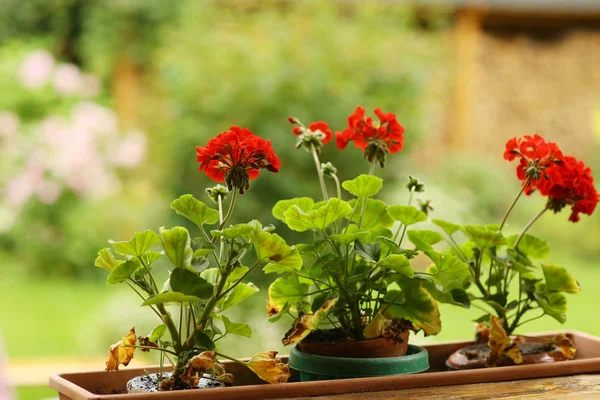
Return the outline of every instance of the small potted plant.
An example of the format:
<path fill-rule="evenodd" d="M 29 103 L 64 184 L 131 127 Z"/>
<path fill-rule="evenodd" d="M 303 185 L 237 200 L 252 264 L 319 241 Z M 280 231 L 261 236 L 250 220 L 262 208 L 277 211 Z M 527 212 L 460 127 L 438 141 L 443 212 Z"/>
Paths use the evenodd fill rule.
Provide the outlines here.
<path fill-rule="evenodd" d="M 326 122 L 316 122 L 306 126 L 296 118 L 289 118 L 297 138 L 297 148 L 308 150 L 314 161 L 323 199 L 316 200 L 306 197 L 279 201 L 273 208 L 273 215 L 294 231 L 309 233 L 306 243 L 296 245 L 304 264 L 287 265 L 283 263 L 266 267 L 264 272 L 282 274 L 269 287 L 268 313 L 272 322 L 289 313 L 294 317 L 293 325 L 283 339 L 284 345 L 296 345 L 290 351 L 289 365 L 301 372 L 301 380 L 329 379 L 420 372 L 428 369 L 427 352 L 420 347 L 408 345 L 409 331 L 424 331 L 425 335 L 436 335 L 441 329 L 440 315 L 436 300 L 468 306 L 469 300 L 463 288 L 469 278 L 469 266 L 455 255 L 438 253 L 431 245 L 444 239 L 435 231 L 407 229 L 413 225 L 427 220 L 428 203 L 422 203 L 420 209 L 412 205 L 413 195 L 424 190 L 422 182 L 412 177 L 406 186 L 409 192 L 407 205 L 389 205 L 375 197 L 383 186 L 383 180 L 375 175 L 376 167 L 384 167 L 387 156 L 402 151 L 404 130 L 394 114 L 375 109 L 376 119 L 365 116 L 365 109 L 359 106 L 348 119 L 348 129 L 336 133 L 336 145 L 343 150 L 351 140 L 370 165 L 369 173 L 341 183 L 334 166 L 319 160 L 320 149 L 332 139 L 332 133 Z M 415 272 L 410 261 L 419 254 L 429 257 L 434 265 L 425 272 Z M 335 190 L 331 196 L 325 181 L 328 177 L 334 182 Z M 343 199 L 342 188 L 346 191 L 347 200 Z"/>
<path fill-rule="evenodd" d="M 160 352 L 160 373 L 133 378 L 127 385 L 128 392 L 150 392 L 232 385 L 235 379 L 216 358 L 221 357 L 243 364 L 252 370 L 262 379 L 270 383 L 285 383 L 289 376 L 289 366 L 276 357 L 277 351 L 260 352 L 248 361 L 237 360 L 222 353 L 215 343 L 227 334 L 234 334 L 249 337 L 253 334 L 250 326 L 242 322 L 235 322 L 226 316 L 226 311 L 257 292 L 258 288 L 251 283 L 244 282 L 248 274 L 256 268 L 299 268 L 302 263 L 299 253 L 268 227 L 264 227 L 256 220 L 246 223 L 228 225 L 236 207 L 238 197 L 250 188 L 250 180 L 257 177 L 262 169 L 276 173 L 281 165 L 269 142 L 244 128 L 234 127 L 210 140 L 206 146 L 197 148 L 197 160 L 200 164 L 200 170 L 217 182 L 226 182 L 227 187 L 219 185 L 207 190 L 209 197 L 218 205 L 218 209 L 213 209 L 191 195 L 184 195 L 172 202 L 171 208 L 197 225 L 198 237 L 192 237 L 184 227 L 160 228 L 159 233 L 148 231 L 136 233 L 130 241 L 110 242 L 122 259 L 115 258 L 110 248 L 101 250 L 95 264 L 109 271 L 108 284 L 126 283 L 140 299 L 143 305 L 157 315 L 161 323 L 146 336 L 137 336 L 134 328 L 117 343 L 110 347 L 106 371 L 117 371 L 120 364 L 127 365 L 133 356 L 135 350 Z M 153 269 L 157 260 L 166 257 L 170 263 L 169 276 L 165 282 L 158 282 Z M 228 210 L 224 212 L 224 200 L 230 196 Z M 163 371 L 163 366 L 168 363 L 172 372 Z"/>
<path fill-rule="evenodd" d="M 578 222 L 581 214 L 590 215 L 594 212 L 598 199 L 590 168 L 576 158 L 564 155 L 555 143 L 546 141 L 539 135 L 511 139 L 507 142 L 504 158 L 509 161 L 518 160 L 517 176 L 521 183 L 521 189 L 499 225 L 459 225 L 439 220 L 433 220 L 441 229 L 451 247 L 451 253 L 469 266 L 472 283 L 469 287 L 469 297 L 487 311 L 476 321 L 477 343 L 459 350 L 450 356 L 446 364 L 452 369 L 466 369 L 490 366 L 539 363 L 573 359 L 576 350 L 572 342 L 563 334 L 548 338 L 533 338 L 521 336 L 512 336 L 514 332 L 528 322 L 548 315 L 563 324 L 566 320 L 567 302 L 566 293 L 580 293 L 580 285 L 566 268 L 545 262 L 550 252 L 548 244 L 541 239 L 527 233 L 536 221 L 549 211 L 557 213 L 568 207 L 572 209 L 568 221 Z M 503 230 L 514 207 L 523 194 L 528 196 L 536 192 L 548 198 L 545 206 L 524 226 L 519 234 L 505 237 Z M 460 244 L 457 237 L 462 234 L 467 240 Z"/>

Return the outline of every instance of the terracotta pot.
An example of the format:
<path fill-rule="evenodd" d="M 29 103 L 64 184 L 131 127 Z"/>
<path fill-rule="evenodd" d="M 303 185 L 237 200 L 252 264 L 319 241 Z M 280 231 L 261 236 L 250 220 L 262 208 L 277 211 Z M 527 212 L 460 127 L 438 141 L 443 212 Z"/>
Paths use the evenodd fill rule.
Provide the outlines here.
<path fill-rule="evenodd" d="M 332 343 L 314 342 L 301 341 L 297 346 L 302 352 L 317 355 L 335 357 L 358 358 L 381 358 L 402 356 L 407 353 L 409 330 L 401 332 L 401 341 L 394 338 L 382 338 L 353 342 Z"/>
<path fill-rule="evenodd" d="M 587 373 L 600 372 L 600 338 L 576 331 L 566 332 L 569 338 L 573 340 L 577 350 L 576 358 L 565 362 L 454 371 L 447 371 L 446 361 L 451 354 L 460 349 L 473 343 L 469 341 L 460 341 L 440 343 L 423 346 L 429 354 L 429 372 L 421 374 L 382 376 L 364 378 L 329 381 L 299 382 L 299 374 L 294 371 L 288 384 L 269 385 L 259 379 L 245 367 L 229 361 L 224 362 L 226 369 L 235 376 L 236 386 L 210 389 L 163 392 L 147 394 L 126 394 L 126 384 L 131 378 L 148 373 L 158 372 L 158 367 L 130 368 L 110 372 L 100 371 L 58 374 L 50 377 L 50 387 L 59 392 L 60 400 L 196 400 L 204 399 L 233 400 L 269 399 L 341 394 L 357 392 L 365 393 L 369 392 L 489 382 L 496 382 Z M 557 333 L 543 333 L 538 336 L 551 337 Z"/>
<path fill-rule="evenodd" d="M 551 343 L 549 339 L 519 336 L 512 339 L 518 341 L 522 355 L 523 360 L 523 364 L 532 364 L 549 363 L 568 360 L 559 348 L 559 347 Z M 448 368 L 456 370 L 466 369 L 485 368 L 490 349 L 487 344 L 473 344 L 462 348 L 451 354 L 446 363 Z M 498 366 L 503 366 L 514 365 L 514 363 L 509 357 L 503 357 Z"/>

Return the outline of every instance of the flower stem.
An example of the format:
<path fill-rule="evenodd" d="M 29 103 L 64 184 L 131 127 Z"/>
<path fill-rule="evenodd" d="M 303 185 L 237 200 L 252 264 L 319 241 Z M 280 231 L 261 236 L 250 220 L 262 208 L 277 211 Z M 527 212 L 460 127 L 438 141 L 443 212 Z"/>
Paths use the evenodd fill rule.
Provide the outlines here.
<path fill-rule="evenodd" d="M 327 190 L 323 174 L 321 167 L 321 165 L 317 152 L 316 148 L 313 146 L 311 146 L 311 153 L 313 156 L 319 179 L 321 189 L 324 201 L 328 201 L 328 197 Z"/>
<path fill-rule="evenodd" d="M 340 182 L 336 174 L 333 174 L 331 175 L 334 180 L 336 185 L 337 196 L 341 201 L 342 197 L 341 192 L 341 187 Z"/>
<path fill-rule="evenodd" d="M 219 230 L 222 230 L 232 215 L 235 207 L 238 194 L 238 190 L 234 190 L 232 193 L 232 197 L 227 213 L 220 223 Z M 217 238 L 217 236 L 215 236 L 211 241 L 212 245 L 216 242 Z"/>
<path fill-rule="evenodd" d="M 523 193 L 525 188 L 529 184 L 530 180 L 529 176 L 522 186 L 522 187 L 518 194 L 505 214 L 501 223 L 499 230 L 500 231 L 502 230 L 509 216 L 517 202 Z"/>
<path fill-rule="evenodd" d="M 513 246 L 514 249 L 517 249 L 519 243 L 525 234 L 532 225 L 548 210 L 548 207 L 546 206 L 537 214 L 529 221 L 517 238 Z"/>
<path fill-rule="evenodd" d="M 367 199 L 366 197 L 362 199 L 363 201 L 362 206 L 361 204 L 361 209 L 358 227 L 359 229 L 361 228 L 364 214 L 366 207 Z M 371 163 L 369 171 L 369 176 L 375 175 L 374 174 L 376 166 L 376 162 L 374 159 Z"/>
<path fill-rule="evenodd" d="M 221 225 L 223 222 L 223 199 L 221 195 L 218 195 L 218 203 L 219 219 Z M 224 248 L 224 242 L 223 238 L 221 238 L 220 243 L 219 255 L 218 260 L 219 264 L 222 261 Z"/>

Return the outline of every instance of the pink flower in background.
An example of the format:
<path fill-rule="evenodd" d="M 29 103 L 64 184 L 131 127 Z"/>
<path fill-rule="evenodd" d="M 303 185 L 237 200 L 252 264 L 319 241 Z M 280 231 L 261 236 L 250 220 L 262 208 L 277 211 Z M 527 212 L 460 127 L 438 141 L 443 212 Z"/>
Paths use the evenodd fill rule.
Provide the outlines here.
<path fill-rule="evenodd" d="M 51 53 L 46 50 L 36 50 L 29 54 L 21 65 L 18 72 L 18 78 L 22 85 L 28 88 L 39 88 L 45 85 L 50 78 L 55 66 L 55 61 Z"/>
<path fill-rule="evenodd" d="M 20 175 L 8 181 L 4 188 L 5 203 L 10 206 L 21 206 L 26 203 L 33 194 L 37 185 L 43 180 L 43 170 L 38 168 L 31 168 L 26 170 Z"/>
<path fill-rule="evenodd" d="M 108 108 L 91 101 L 83 101 L 76 105 L 72 113 L 73 122 L 76 126 L 91 130 L 100 135 L 107 136 L 115 136 L 119 133 L 118 120 L 117 116 L 114 111 Z"/>
<path fill-rule="evenodd" d="M 81 92 L 82 96 L 90 98 L 98 96 L 101 90 L 101 83 L 100 79 L 93 75 L 89 74 L 82 74 L 82 83 Z"/>
<path fill-rule="evenodd" d="M 61 186 L 57 183 L 52 181 L 47 180 L 43 180 L 35 187 L 36 194 L 39 200 L 43 203 L 48 205 L 53 204 L 57 201 L 61 194 L 62 190 Z"/>
<path fill-rule="evenodd" d="M 127 168 L 132 168 L 140 164 L 144 157 L 146 151 L 147 139 L 145 135 L 139 131 L 133 131 L 128 134 L 116 150 L 115 164 Z"/>
<path fill-rule="evenodd" d="M 83 78 L 80 69 L 76 65 L 70 64 L 59 64 L 55 72 L 53 83 L 55 89 L 58 93 L 66 96 L 79 94 L 81 92 L 83 84 Z"/>

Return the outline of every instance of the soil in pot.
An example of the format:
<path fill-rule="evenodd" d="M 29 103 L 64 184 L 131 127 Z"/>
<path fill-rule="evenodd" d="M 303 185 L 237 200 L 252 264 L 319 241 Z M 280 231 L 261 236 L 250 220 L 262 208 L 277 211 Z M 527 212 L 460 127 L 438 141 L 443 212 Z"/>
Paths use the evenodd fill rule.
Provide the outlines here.
<path fill-rule="evenodd" d="M 338 330 L 318 330 L 312 332 L 305 339 L 298 343 L 299 350 L 306 353 L 325 356 L 347 358 L 376 358 L 397 357 L 406 354 L 408 345 L 409 330 L 402 331 L 398 338 L 381 338 L 359 341 L 351 341 Z"/>
<path fill-rule="evenodd" d="M 524 337 L 518 337 L 514 340 L 518 341 L 523 360 L 523 364 L 534 364 L 545 363 L 568 360 L 559 346 L 555 344 L 549 339 Z M 454 370 L 484 368 L 490 353 L 490 349 L 488 345 L 484 343 L 470 345 L 460 349 L 453 353 L 446 361 L 446 366 L 450 369 Z M 509 357 L 503 357 L 498 365 L 503 366 L 514 365 L 514 363 Z"/>
<path fill-rule="evenodd" d="M 158 392 L 160 373 L 149 374 L 135 377 L 128 381 L 126 386 L 128 393 L 147 393 Z M 195 389 L 212 388 L 223 387 L 226 385 L 218 380 L 215 376 L 208 374 L 203 374 L 198 383 Z M 171 372 L 163 372 L 161 380 L 171 376 Z"/>

